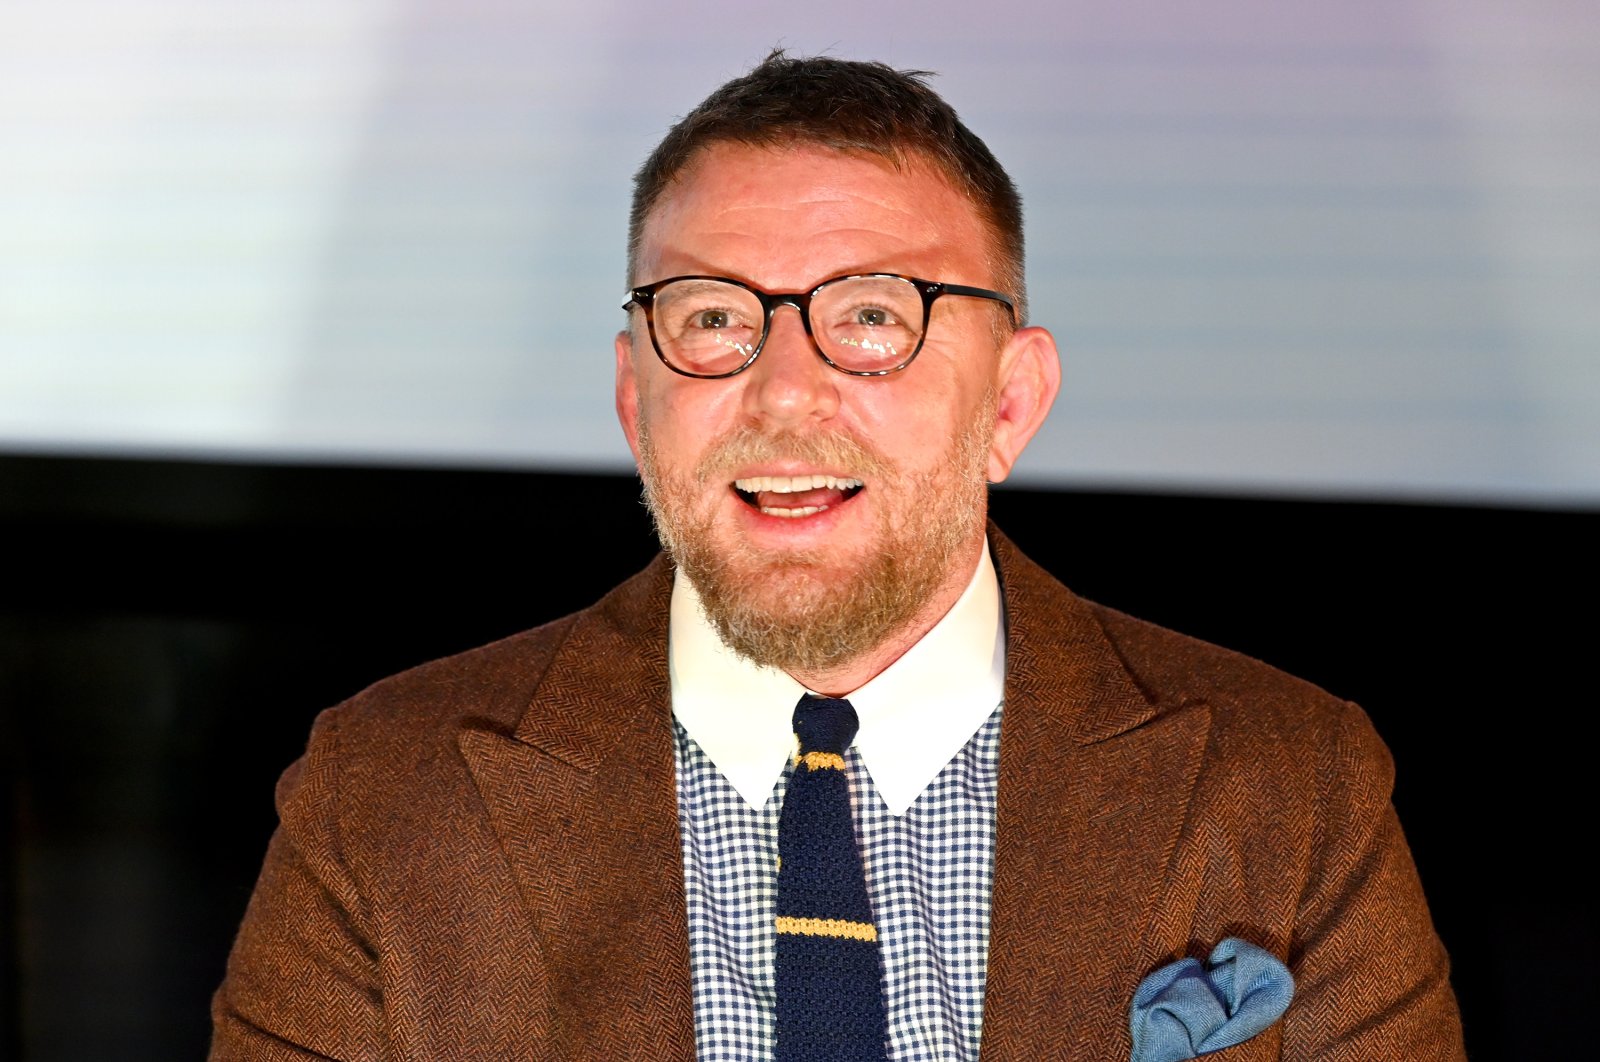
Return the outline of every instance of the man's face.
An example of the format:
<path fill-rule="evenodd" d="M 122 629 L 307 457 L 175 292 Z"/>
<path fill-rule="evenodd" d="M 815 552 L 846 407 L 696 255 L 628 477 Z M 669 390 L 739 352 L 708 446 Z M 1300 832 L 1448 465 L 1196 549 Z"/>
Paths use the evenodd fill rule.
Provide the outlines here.
<path fill-rule="evenodd" d="M 922 351 L 907 370 L 882 378 L 850 377 L 823 363 L 791 307 L 776 311 L 765 347 L 752 366 L 732 378 L 701 381 L 673 373 L 657 360 L 639 310 L 617 341 L 617 406 L 665 545 L 696 586 L 715 625 L 733 648 L 756 661 L 798 673 L 835 671 L 907 630 L 918 636 L 951 605 L 971 575 L 983 539 L 986 479 L 1002 479 L 1033 430 L 994 429 L 1017 358 L 995 338 L 998 303 L 948 296 L 935 304 Z M 636 284 L 687 274 L 729 276 L 770 292 L 802 292 L 838 275 L 879 272 L 991 287 L 990 235 L 970 203 L 933 169 L 915 162 L 897 170 L 883 161 L 814 148 L 775 150 L 716 144 L 702 152 L 653 211 L 644 228 Z"/>

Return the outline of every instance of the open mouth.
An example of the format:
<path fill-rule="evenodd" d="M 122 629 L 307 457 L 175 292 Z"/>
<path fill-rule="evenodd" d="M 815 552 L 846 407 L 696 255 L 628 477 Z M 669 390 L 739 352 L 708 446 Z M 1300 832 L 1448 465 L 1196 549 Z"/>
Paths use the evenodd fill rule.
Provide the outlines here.
<path fill-rule="evenodd" d="M 863 489 L 864 483 L 858 479 L 819 474 L 791 476 L 759 476 L 735 480 L 732 486 L 742 501 L 766 515 L 785 518 L 802 518 L 824 511 L 853 497 Z"/>

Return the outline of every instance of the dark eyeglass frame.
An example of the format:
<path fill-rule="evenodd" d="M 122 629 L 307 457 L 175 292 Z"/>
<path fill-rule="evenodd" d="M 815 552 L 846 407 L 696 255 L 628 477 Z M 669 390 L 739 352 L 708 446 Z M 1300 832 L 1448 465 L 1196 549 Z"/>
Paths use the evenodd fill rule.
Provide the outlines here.
<path fill-rule="evenodd" d="M 862 377 L 880 377 L 903 371 L 916 357 L 926 341 L 933 303 L 945 295 L 984 298 L 1006 305 L 1014 327 L 1018 325 L 1015 302 L 1009 295 L 993 290 L 914 278 L 892 273 L 844 274 L 824 280 L 807 292 L 769 293 L 732 278 L 709 275 L 679 275 L 634 288 L 622 309 L 640 308 L 644 312 L 653 348 L 664 366 L 681 375 L 698 379 L 724 379 L 738 374 L 754 363 L 764 349 L 776 308 L 786 305 L 796 308 L 805 332 L 816 354 L 830 367 L 847 375 Z M 809 310 L 813 298 L 823 289 L 836 283 L 858 279 L 891 279 L 910 282 L 922 297 L 923 315 L 916 347 L 896 366 L 877 370 L 854 370 L 839 365 L 825 353 L 812 332 Z M 762 332 L 750 355 L 734 369 L 720 373 L 697 373 L 677 367 L 666 357 L 656 336 L 653 309 L 655 293 L 677 281 L 713 281 L 744 289 L 756 298 L 763 310 Z"/>

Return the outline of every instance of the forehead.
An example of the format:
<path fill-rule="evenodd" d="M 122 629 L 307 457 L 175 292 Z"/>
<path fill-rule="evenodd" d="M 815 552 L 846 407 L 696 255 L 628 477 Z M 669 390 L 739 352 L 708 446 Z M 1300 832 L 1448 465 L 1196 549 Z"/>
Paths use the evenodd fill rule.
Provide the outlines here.
<path fill-rule="evenodd" d="M 992 240 L 973 203 L 935 166 L 916 154 L 898 163 L 883 158 L 808 145 L 773 148 L 721 143 L 701 149 L 662 196 L 643 225 L 635 281 L 645 282 L 683 273 L 724 273 L 772 290 L 799 290 L 828 277 L 851 272 L 891 271 L 951 282 L 985 284 L 991 280 L 987 251 Z"/>

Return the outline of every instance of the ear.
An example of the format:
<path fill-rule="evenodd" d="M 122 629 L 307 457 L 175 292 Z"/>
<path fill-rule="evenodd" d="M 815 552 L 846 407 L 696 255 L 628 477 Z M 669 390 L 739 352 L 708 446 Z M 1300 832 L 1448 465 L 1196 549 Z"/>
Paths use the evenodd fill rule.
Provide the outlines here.
<path fill-rule="evenodd" d="M 997 404 L 995 428 L 987 466 L 987 480 L 997 483 L 1007 478 L 1016 461 L 1043 423 L 1059 391 L 1061 379 L 1060 359 L 1053 336 L 1043 328 L 1032 326 L 1018 329 L 1001 349 L 997 382 Z"/>
<path fill-rule="evenodd" d="M 639 454 L 637 431 L 639 400 L 633 358 L 633 344 L 631 331 L 625 328 L 617 334 L 614 344 L 616 361 L 615 380 L 615 407 L 621 428 L 637 463 Z"/>

